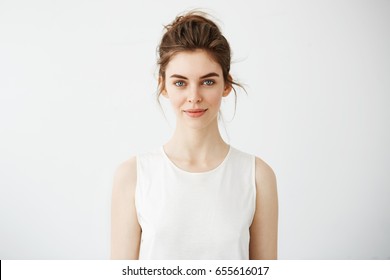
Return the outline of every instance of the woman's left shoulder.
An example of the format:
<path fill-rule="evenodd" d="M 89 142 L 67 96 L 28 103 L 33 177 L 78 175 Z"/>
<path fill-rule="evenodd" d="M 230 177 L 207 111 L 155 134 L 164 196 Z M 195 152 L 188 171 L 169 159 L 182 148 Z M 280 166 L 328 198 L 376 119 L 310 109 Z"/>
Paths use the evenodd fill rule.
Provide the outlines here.
<path fill-rule="evenodd" d="M 265 188 L 272 189 L 276 189 L 276 177 L 275 173 L 271 167 L 271 166 L 267 164 L 264 160 L 256 156 L 255 159 L 255 167 L 256 187 L 257 189 L 261 188 L 261 189 Z"/>

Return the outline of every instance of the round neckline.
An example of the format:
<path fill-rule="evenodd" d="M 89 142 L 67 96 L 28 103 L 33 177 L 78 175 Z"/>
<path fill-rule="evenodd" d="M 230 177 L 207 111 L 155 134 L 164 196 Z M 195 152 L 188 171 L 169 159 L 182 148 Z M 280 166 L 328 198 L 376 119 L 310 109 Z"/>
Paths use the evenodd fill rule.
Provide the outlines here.
<path fill-rule="evenodd" d="M 165 151 L 163 146 L 160 147 L 161 153 L 162 151 L 163 156 L 173 168 L 183 173 L 193 175 L 202 175 L 212 173 L 216 171 L 222 167 L 226 162 L 230 156 L 232 152 L 232 148 L 233 149 L 231 145 L 227 145 L 229 146 L 228 152 L 222 161 L 214 168 L 210 170 L 198 172 L 191 172 L 183 169 L 177 166 L 168 156 Z"/>

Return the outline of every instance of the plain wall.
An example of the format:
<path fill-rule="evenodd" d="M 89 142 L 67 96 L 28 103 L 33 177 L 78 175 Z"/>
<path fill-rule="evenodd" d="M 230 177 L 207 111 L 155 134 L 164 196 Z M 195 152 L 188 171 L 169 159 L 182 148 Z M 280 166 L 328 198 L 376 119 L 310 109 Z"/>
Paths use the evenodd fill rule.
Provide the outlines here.
<path fill-rule="evenodd" d="M 0 0 L 0 259 L 108 259 L 110 250 L 110 215 L 112 179 L 116 167 L 130 156 L 159 147 L 168 140 L 173 130 L 174 124 L 168 102 L 161 100 L 168 122 L 156 102 L 156 48 L 163 29 L 178 13 L 193 8 L 200 8 L 216 17 L 233 50 L 232 75 L 245 85 L 248 95 L 239 90 L 235 117 L 232 122 L 234 103 L 233 95 L 227 98 L 222 108 L 226 121 L 221 129 L 226 141 L 237 148 L 260 157 L 270 164 L 277 175 L 279 196 L 279 259 L 390 259 L 390 253 L 390 132 L 389 96 L 390 92 L 390 1 L 341 1 L 172 1 L 88 1 Z"/>

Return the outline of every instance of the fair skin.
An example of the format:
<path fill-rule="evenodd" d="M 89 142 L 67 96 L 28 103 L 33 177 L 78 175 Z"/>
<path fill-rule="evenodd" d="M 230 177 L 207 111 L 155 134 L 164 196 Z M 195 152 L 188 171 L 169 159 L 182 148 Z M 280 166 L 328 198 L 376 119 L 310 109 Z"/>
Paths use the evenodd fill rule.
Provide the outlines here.
<path fill-rule="evenodd" d="M 229 145 L 224 142 L 218 130 L 218 115 L 222 98 L 228 95 L 231 90 L 231 86 L 226 84 L 223 78 L 221 66 L 210 58 L 206 52 L 201 50 L 187 52 L 180 52 L 171 59 L 166 69 L 165 80 L 160 77 L 160 86 L 164 97 L 168 98 L 176 115 L 176 128 L 172 137 L 164 146 L 164 150 L 167 155 L 179 168 L 191 172 L 202 172 L 210 170 L 218 166 L 228 153 Z M 134 156 L 120 165 L 115 174 L 114 179 L 112 198 L 112 216 L 111 259 L 138 259 L 141 235 L 141 228 L 138 222 L 134 202 L 134 198 L 136 182 L 136 161 Z M 256 211 L 250 230 L 250 238 L 249 253 L 250 259 L 277 259 L 278 205 L 276 179 L 273 171 L 261 158 L 256 158 Z"/>

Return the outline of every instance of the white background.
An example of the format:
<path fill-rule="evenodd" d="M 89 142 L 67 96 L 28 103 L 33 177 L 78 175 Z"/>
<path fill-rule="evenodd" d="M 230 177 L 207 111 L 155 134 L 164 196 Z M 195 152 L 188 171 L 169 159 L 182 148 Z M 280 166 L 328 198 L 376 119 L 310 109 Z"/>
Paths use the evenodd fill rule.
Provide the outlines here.
<path fill-rule="evenodd" d="M 110 248 L 110 204 L 113 173 L 118 165 L 132 155 L 158 147 L 170 138 L 174 125 L 168 104 L 162 100 L 167 122 L 156 101 L 156 49 L 164 26 L 179 13 L 192 8 L 200 8 L 216 17 L 233 50 L 232 75 L 246 86 L 248 95 L 239 90 L 236 116 L 231 123 L 235 98 L 229 97 L 223 105 L 226 131 L 221 129 L 226 140 L 235 147 L 261 157 L 272 166 L 277 176 L 280 208 L 279 227 L 279 259 L 390 259 L 390 132 L 390 97 L 390 2 L 377 0 L 343 1 L 281 1 L 151 1 L 99 0 L 44 1 L 0 0 L 0 259 L 108 259 Z"/>

